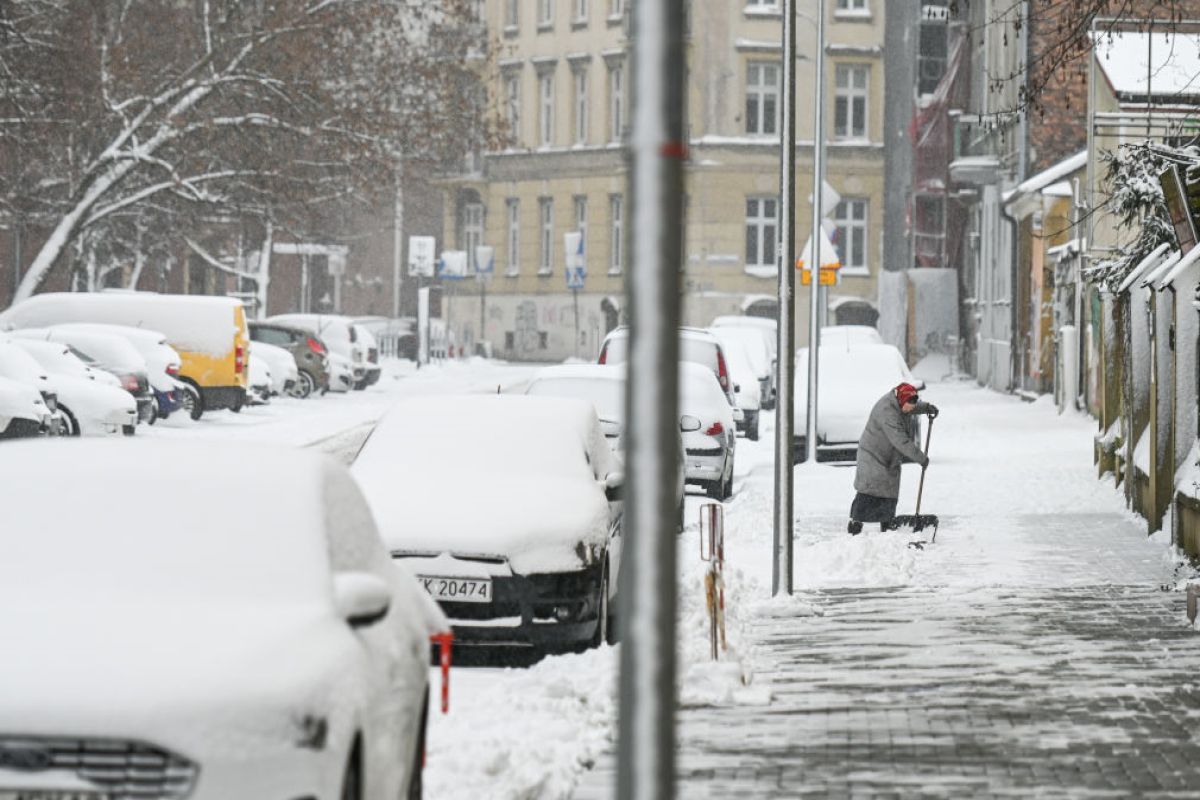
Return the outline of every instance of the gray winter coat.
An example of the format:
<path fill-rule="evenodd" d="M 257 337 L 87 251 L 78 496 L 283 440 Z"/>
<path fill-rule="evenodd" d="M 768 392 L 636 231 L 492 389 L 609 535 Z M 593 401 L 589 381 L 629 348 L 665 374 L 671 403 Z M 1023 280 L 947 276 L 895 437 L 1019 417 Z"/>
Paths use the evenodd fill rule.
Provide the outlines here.
<path fill-rule="evenodd" d="M 901 409 L 893 393 L 889 391 L 875 404 L 859 441 L 854 486 L 859 493 L 885 498 L 896 499 L 899 493 L 902 458 L 905 457 L 925 467 L 929 461 L 911 437 L 909 417 Z M 929 406 L 918 401 L 913 414 L 927 413 Z"/>

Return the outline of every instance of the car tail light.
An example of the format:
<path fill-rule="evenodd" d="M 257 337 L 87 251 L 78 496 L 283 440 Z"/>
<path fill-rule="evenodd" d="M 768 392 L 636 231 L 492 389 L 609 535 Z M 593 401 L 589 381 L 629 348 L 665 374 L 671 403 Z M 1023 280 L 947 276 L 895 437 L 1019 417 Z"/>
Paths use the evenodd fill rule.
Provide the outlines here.
<path fill-rule="evenodd" d="M 705 434 L 711 436 L 716 436 L 720 435 L 724 432 L 724 428 L 721 422 L 718 421 L 705 430 Z"/>
<path fill-rule="evenodd" d="M 598 362 L 600 364 L 605 364 L 607 357 L 607 343 L 603 346 L 599 355 Z"/>
<path fill-rule="evenodd" d="M 136 375 L 129 374 L 121 376 L 121 383 L 123 388 L 128 392 L 136 394 L 139 390 L 139 383 Z"/>
<path fill-rule="evenodd" d="M 323 344 L 314 338 L 309 337 L 306 342 L 309 349 L 314 353 L 319 355 L 323 355 L 326 353 L 326 349 Z"/>
<path fill-rule="evenodd" d="M 166 372 L 167 374 L 173 377 L 178 377 L 179 373 L 179 365 L 167 365 Z"/>
<path fill-rule="evenodd" d="M 241 374 L 245 369 L 245 346 L 239 343 L 235 346 L 235 374 Z"/>
<path fill-rule="evenodd" d="M 719 383 L 723 390 L 728 391 L 729 387 L 729 381 L 726 363 L 722 350 L 718 347 L 717 354 L 718 377 Z"/>

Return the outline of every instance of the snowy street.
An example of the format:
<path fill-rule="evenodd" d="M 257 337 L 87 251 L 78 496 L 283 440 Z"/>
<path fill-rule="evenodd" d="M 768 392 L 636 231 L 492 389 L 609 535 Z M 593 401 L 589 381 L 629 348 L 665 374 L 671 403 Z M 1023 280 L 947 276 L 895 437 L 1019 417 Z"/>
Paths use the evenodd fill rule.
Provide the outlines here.
<path fill-rule="evenodd" d="M 695 522 L 706 497 L 689 493 L 686 532 L 681 538 L 681 796 L 848 796 L 860 793 L 957 797 L 1028 792 L 1082 796 L 1095 789 L 1121 795 L 1195 791 L 1200 772 L 1188 764 L 1191 722 L 1200 701 L 1189 676 L 1200 647 L 1183 614 L 1183 593 L 1172 590 L 1183 575 L 1161 535 L 1148 540 L 1109 482 L 1096 481 L 1089 454 L 1093 421 L 961 383 L 932 383 L 925 397 L 939 405 L 923 507 L 942 516 L 937 541 L 921 552 L 906 546 L 913 535 L 880 532 L 873 524 L 858 538 L 844 532 L 854 470 L 839 466 L 797 467 L 796 599 L 770 601 L 772 415 L 765 414 L 761 441 L 738 440 L 735 497 L 725 505 L 732 663 L 708 663 Z M 426 786 L 432 798 L 603 798 L 612 796 L 617 650 L 608 646 L 579 655 L 553 656 L 530 667 L 462 666 L 452 672 L 450 714 L 432 716 Z M 151 436 L 226 436 L 246 430 L 266 441 L 313 446 L 349 462 L 375 421 L 397 398 L 412 394 L 519 390 L 537 368 L 478 361 L 389 375 L 368 392 L 299 405 L 305 419 L 284 404 L 217 415 L 205 427 L 154 427 Z M 913 507 L 920 468 L 906 466 L 900 513 Z"/>

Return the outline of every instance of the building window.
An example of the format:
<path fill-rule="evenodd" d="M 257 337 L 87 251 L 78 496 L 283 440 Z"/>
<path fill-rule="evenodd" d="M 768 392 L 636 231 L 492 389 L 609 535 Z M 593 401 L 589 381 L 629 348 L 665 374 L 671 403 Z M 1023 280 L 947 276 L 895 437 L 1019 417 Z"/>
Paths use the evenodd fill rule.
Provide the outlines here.
<path fill-rule="evenodd" d="M 869 67 L 862 65 L 837 65 L 836 70 L 836 85 L 834 131 L 835 138 L 844 139 L 864 139 L 867 134 L 867 115 Z"/>
<path fill-rule="evenodd" d="M 746 97 L 746 132 L 750 134 L 774 135 L 778 132 L 779 94 L 779 64 L 764 62 L 749 62 L 747 66 Z"/>
<path fill-rule="evenodd" d="M 554 73 L 550 71 L 543 71 L 538 75 L 539 93 L 539 145 L 548 146 L 553 144 L 554 136 Z"/>
<path fill-rule="evenodd" d="M 519 0 L 504 0 L 504 24 L 506 29 L 516 30 L 519 25 Z"/>
<path fill-rule="evenodd" d="M 573 4 L 574 8 L 573 22 L 576 24 L 586 24 L 588 16 L 589 8 L 588 0 L 574 0 Z"/>
<path fill-rule="evenodd" d="M 553 15 L 555 0 L 537 0 L 538 4 L 538 29 L 552 28 L 554 22 Z"/>
<path fill-rule="evenodd" d="M 869 14 L 870 10 L 868 0 L 837 0 L 836 5 L 836 12 L 862 15 L 863 14 Z"/>
<path fill-rule="evenodd" d="M 519 199 L 510 197 L 506 202 L 507 228 L 506 274 L 512 276 L 518 275 L 520 271 L 519 264 Z"/>
<path fill-rule="evenodd" d="M 553 268 L 553 199 L 544 197 L 539 199 L 539 248 L 538 275 L 551 275 Z"/>
<path fill-rule="evenodd" d="M 623 195 L 615 194 L 609 197 L 610 215 L 610 245 L 609 274 L 614 275 L 620 274 L 623 269 L 624 242 L 623 231 Z"/>
<path fill-rule="evenodd" d="M 610 20 L 613 19 L 622 17 L 625 9 L 625 0 L 608 0 L 608 16 Z"/>
<path fill-rule="evenodd" d="M 470 271 L 477 271 L 478 267 L 476 260 L 475 248 L 483 244 L 484 220 L 484 207 L 482 203 L 473 202 L 463 205 L 462 236 L 462 245 L 467 254 L 468 267 Z"/>
<path fill-rule="evenodd" d="M 868 268 L 867 257 L 868 227 L 868 200 L 864 198 L 844 198 L 835 209 L 833 215 L 836 231 L 834 242 L 842 267 L 847 270 L 866 272 Z"/>
<path fill-rule="evenodd" d="M 746 199 L 746 267 L 776 268 L 776 257 L 778 214 L 778 203 L 775 197 L 751 197 Z"/>
<path fill-rule="evenodd" d="M 576 144 L 586 144 L 588 137 L 588 74 L 586 66 L 580 64 L 575 66 L 573 78 L 574 82 L 574 140 Z"/>
<path fill-rule="evenodd" d="M 507 125 L 509 139 L 512 145 L 519 145 L 520 141 L 521 104 L 520 99 L 520 74 L 517 70 L 507 71 L 503 77 L 504 109 L 505 121 Z"/>
<path fill-rule="evenodd" d="M 588 251 L 587 242 L 587 228 L 588 208 L 586 196 L 579 195 L 574 197 L 574 210 L 575 230 L 581 234 L 582 247 L 585 258 Z"/>
<path fill-rule="evenodd" d="M 609 85 L 609 139 L 614 142 L 622 140 L 624 131 L 624 115 L 625 91 L 623 63 L 614 63 L 609 65 L 608 71 Z"/>

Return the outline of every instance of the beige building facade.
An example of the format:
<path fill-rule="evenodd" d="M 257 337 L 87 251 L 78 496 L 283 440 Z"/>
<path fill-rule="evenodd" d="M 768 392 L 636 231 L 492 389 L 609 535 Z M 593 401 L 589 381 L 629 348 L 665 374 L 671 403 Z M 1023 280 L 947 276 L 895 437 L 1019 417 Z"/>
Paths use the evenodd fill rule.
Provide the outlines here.
<path fill-rule="evenodd" d="M 623 144 L 631 114 L 627 0 L 486 0 L 485 13 L 493 46 L 487 83 L 493 110 L 509 132 L 507 146 L 484 155 L 476 171 L 446 181 L 445 249 L 495 248 L 494 274 L 487 284 L 468 278 L 447 289 L 447 312 L 456 341 L 470 351 L 478 341 L 489 341 L 496 355 L 513 359 L 557 361 L 569 357 L 594 358 L 604 334 L 620 321 L 627 262 L 629 200 Z M 718 314 L 741 313 L 755 302 L 772 307 L 777 285 L 780 102 L 782 86 L 780 7 L 772 2 L 690 3 L 687 37 L 689 157 L 686 179 L 685 263 L 680 265 L 685 322 L 705 326 Z M 885 262 L 882 240 L 884 154 L 883 141 L 884 0 L 822 0 L 827 3 L 827 181 L 843 199 L 827 216 L 845 266 L 830 299 L 850 296 L 875 301 L 877 277 Z M 813 101 L 816 0 L 801 1 L 797 70 L 798 159 L 797 238 L 802 246 L 811 227 Z M 588 277 L 577 298 L 566 288 L 564 233 L 581 232 Z M 797 324 L 807 325 L 807 291 L 797 290 Z"/>

